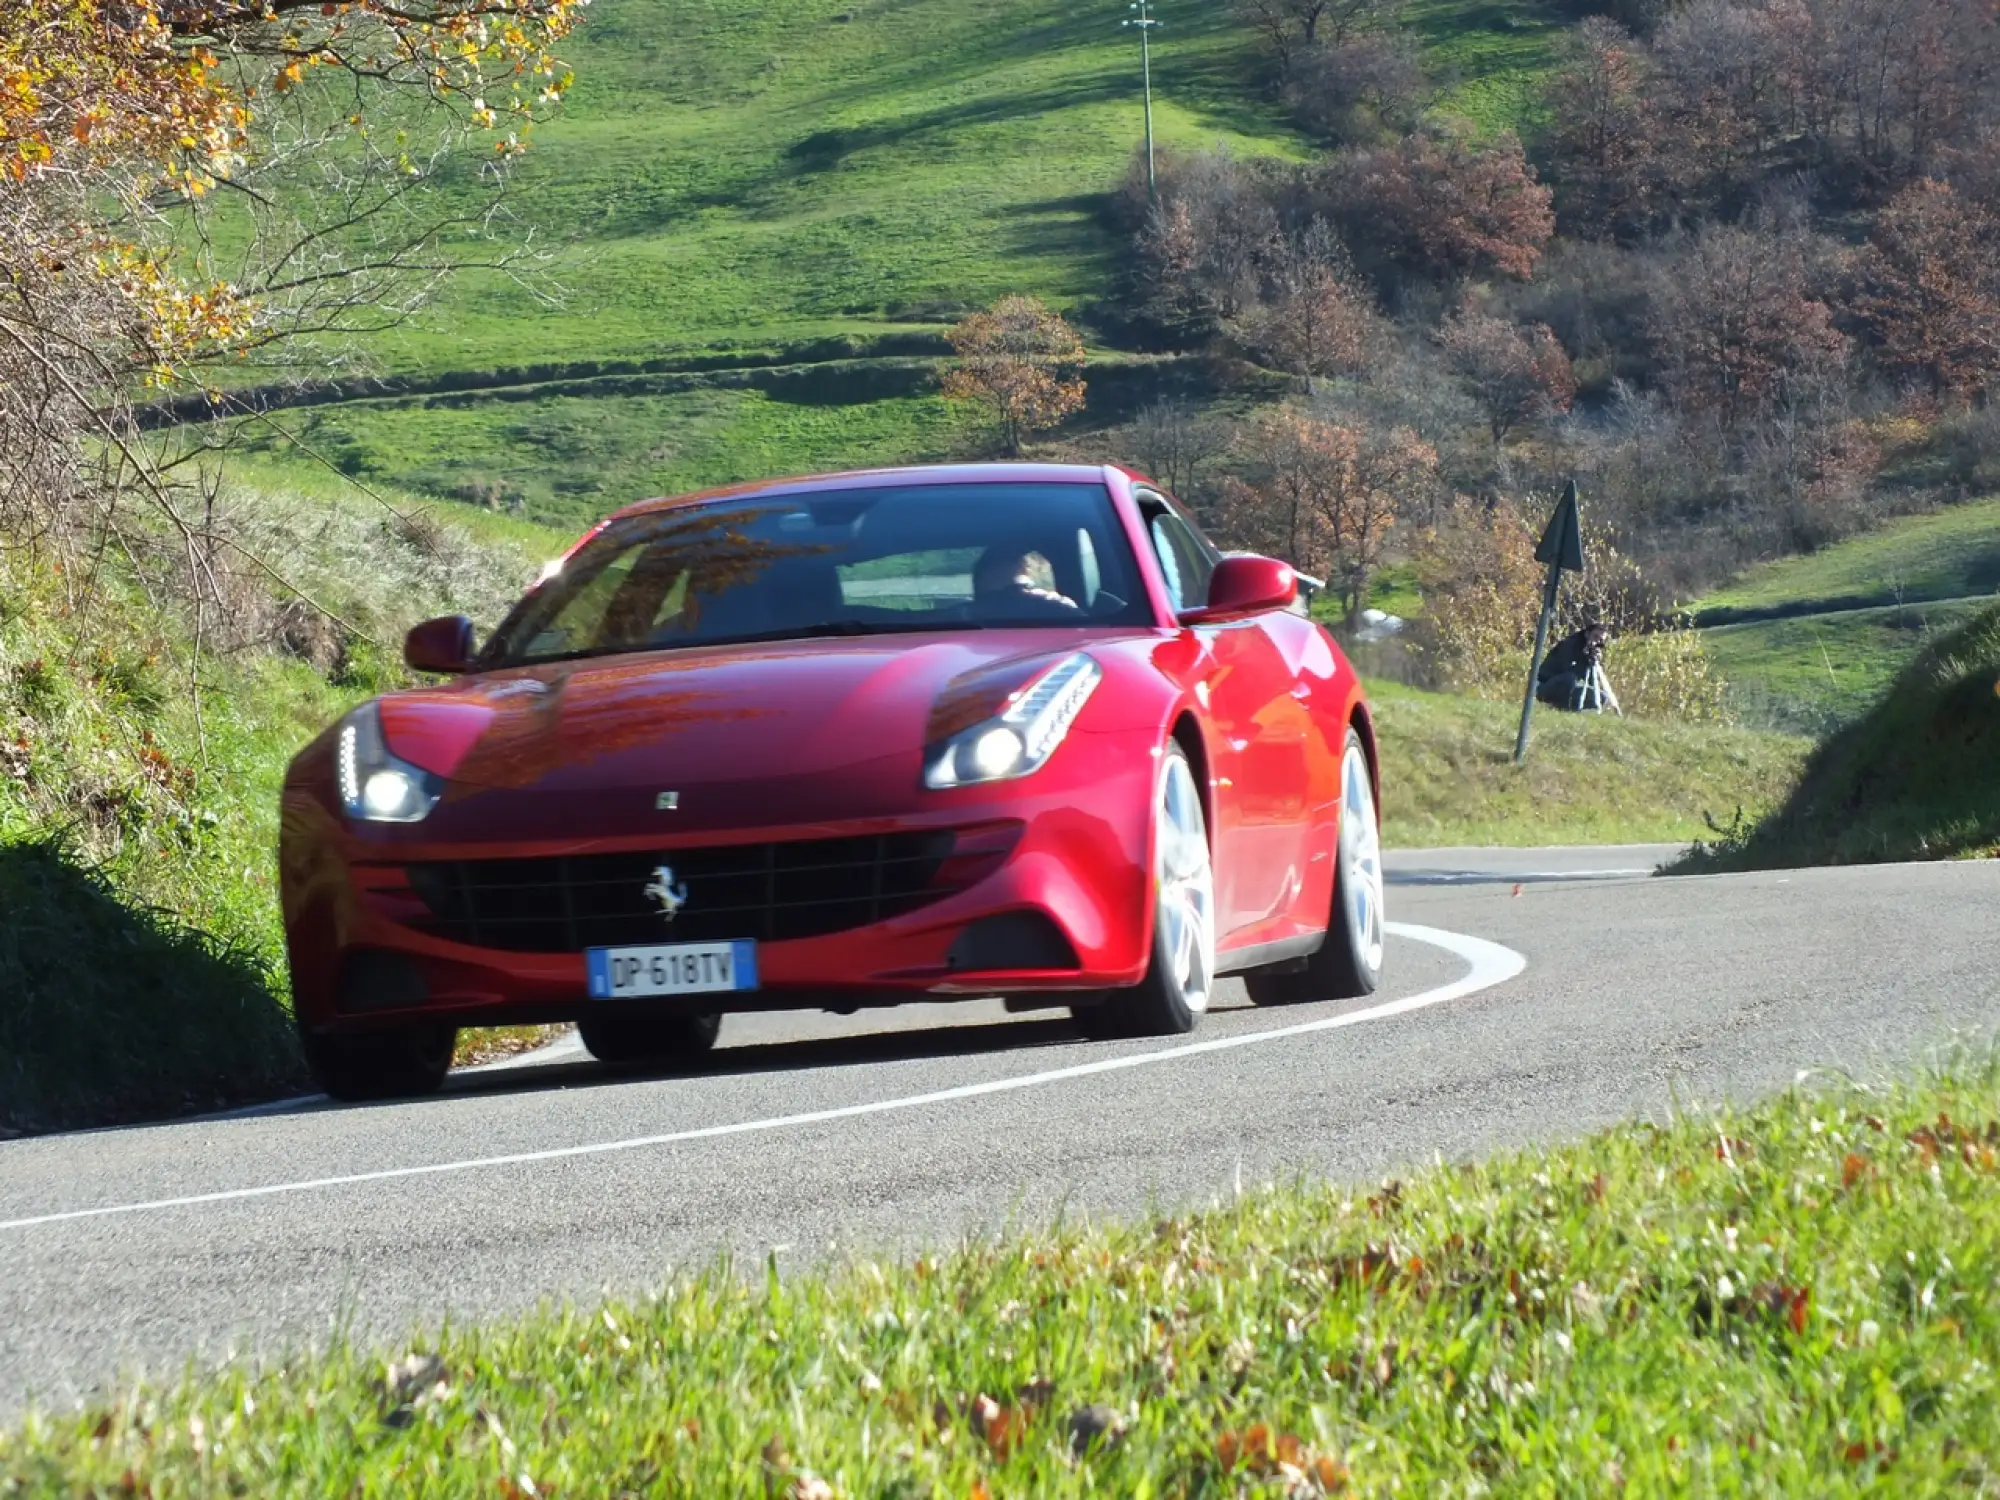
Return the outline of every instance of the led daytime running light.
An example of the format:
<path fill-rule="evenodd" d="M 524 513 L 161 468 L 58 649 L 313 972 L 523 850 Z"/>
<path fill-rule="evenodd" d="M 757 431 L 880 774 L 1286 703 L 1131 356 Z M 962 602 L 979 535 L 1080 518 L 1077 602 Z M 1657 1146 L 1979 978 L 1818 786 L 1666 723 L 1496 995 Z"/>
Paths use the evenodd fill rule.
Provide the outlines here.
<path fill-rule="evenodd" d="M 338 763 L 339 789 L 343 803 L 351 810 L 361 804 L 362 794 L 358 751 L 359 727 L 351 720 L 341 727 L 339 740 Z"/>
<path fill-rule="evenodd" d="M 1089 656 L 1079 652 L 1057 663 L 1014 694 L 996 716 L 966 729 L 937 748 L 926 767 L 924 783 L 934 789 L 1021 777 L 1036 771 L 1059 746 L 1103 676 L 1102 668 Z M 1020 747 L 1016 755 L 1001 754 L 1010 738 Z"/>
<path fill-rule="evenodd" d="M 1102 676 L 1101 668 L 1090 657 L 1080 655 L 1069 658 L 1034 682 L 1001 716 L 1004 722 L 1021 726 L 1028 761 L 1038 762 L 1053 750 L 1067 732 Z"/>
<path fill-rule="evenodd" d="M 393 755 L 386 745 L 375 704 L 369 703 L 353 711 L 340 726 L 336 754 L 336 783 L 342 806 L 351 820 L 374 823 L 412 823 L 422 821 L 436 805 L 443 791 L 442 779 Z"/>

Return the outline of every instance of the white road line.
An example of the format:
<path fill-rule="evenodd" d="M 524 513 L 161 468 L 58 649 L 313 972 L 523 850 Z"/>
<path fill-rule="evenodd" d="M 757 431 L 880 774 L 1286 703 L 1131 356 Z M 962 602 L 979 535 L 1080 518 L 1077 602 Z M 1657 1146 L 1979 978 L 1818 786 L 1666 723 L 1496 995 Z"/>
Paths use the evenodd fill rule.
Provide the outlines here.
<path fill-rule="evenodd" d="M 1616 878 L 1651 877 L 1659 873 L 1655 867 L 1605 869 L 1582 871 L 1482 871 L 1390 870 L 1384 873 L 1386 881 L 1393 885 L 1455 885 L 1480 883 L 1501 884 L 1512 882 L 1550 883 L 1599 881 Z"/>
<path fill-rule="evenodd" d="M 609 1154 L 789 1128 L 960 1101 L 1137 1068 L 1393 1018 L 1491 988 L 1522 973 L 1527 960 L 1514 950 L 1481 938 L 1418 925 L 1388 923 L 1388 933 L 1447 950 L 1470 964 L 1469 972 L 1459 980 L 1405 998 L 1330 1017 L 929 1092 L 795 1114 L 545 1150 L 423 1164 L 130 1203 L 108 1205 L 0 1221 L 0 1231 L 120 1215 L 137 1214 L 363 1184 Z"/>

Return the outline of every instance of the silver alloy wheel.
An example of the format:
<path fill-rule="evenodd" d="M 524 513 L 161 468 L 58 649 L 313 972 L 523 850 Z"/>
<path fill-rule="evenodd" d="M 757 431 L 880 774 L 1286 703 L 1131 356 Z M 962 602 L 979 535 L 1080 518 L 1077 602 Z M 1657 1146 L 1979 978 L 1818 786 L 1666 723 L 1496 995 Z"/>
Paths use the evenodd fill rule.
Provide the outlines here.
<path fill-rule="evenodd" d="M 1179 756 L 1169 756 L 1162 782 L 1156 829 L 1157 906 L 1156 921 L 1160 924 L 1171 981 L 1188 1011 L 1199 1014 L 1207 1009 L 1213 982 L 1215 951 L 1213 872 L 1200 797 L 1187 762 Z"/>
<path fill-rule="evenodd" d="M 1384 954 L 1384 882 L 1380 834 L 1367 758 L 1359 745 L 1350 742 L 1344 753 L 1342 805 L 1339 834 L 1342 863 L 1342 890 L 1355 958 L 1371 973 L 1380 973 Z"/>

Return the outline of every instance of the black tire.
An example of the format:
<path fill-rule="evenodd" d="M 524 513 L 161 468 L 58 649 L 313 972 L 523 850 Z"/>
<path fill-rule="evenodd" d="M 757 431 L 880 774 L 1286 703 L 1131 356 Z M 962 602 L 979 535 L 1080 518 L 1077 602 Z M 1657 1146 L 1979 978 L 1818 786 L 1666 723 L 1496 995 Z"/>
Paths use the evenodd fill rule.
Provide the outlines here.
<path fill-rule="evenodd" d="M 1154 898 L 1152 951 L 1146 976 L 1135 986 L 1101 992 L 1090 1002 L 1071 1005 L 1073 1022 L 1085 1036 L 1096 1040 L 1184 1034 L 1192 1030 L 1211 995 L 1214 983 L 1212 926 L 1200 966 L 1185 983 L 1181 977 L 1168 922 L 1162 920 L 1163 880 L 1153 879 Z M 1180 778 L 1184 797 L 1196 787 L 1189 760 L 1178 744 L 1170 741 L 1162 756 L 1161 792 L 1156 793 L 1156 810 L 1170 785 Z M 1201 839 L 1201 858 L 1207 860 L 1206 825 L 1198 794 L 1192 794 L 1193 833 Z M 1213 899 L 1212 874 L 1209 870 L 1207 894 L 1209 919 L 1212 923 Z M 1156 872 L 1165 855 L 1156 849 Z M 1184 799 L 1179 805 L 1186 811 L 1190 806 Z"/>
<path fill-rule="evenodd" d="M 318 1035 L 301 1031 L 302 1049 L 314 1079 L 329 1097 L 344 1102 L 361 1102 L 432 1095 L 440 1088 L 450 1068 L 457 1034 L 455 1026 L 423 1025 L 339 1035 Z"/>
<path fill-rule="evenodd" d="M 1374 993 L 1382 976 L 1379 949 L 1370 958 L 1369 943 L 1362 929 L 1366 923 L 1351 883 L 1366 877 L 1357 876 L 1351 839 L 1361 831 L 1350 826 L 1349 790 L 1345 779 L 1356 757 L 1365 775 L 1366 757 L 1359 733 L 1350 726 L 1343 755 L 1343 801 L 1335 865 L 1336 875 L 1324 944 L 1301 965 L 1295 963 L 1280 971 L 1250 971 L 1241 976 L 1252 1002 L 1262 1006 L 1357 998 Z M 1366 814 L 1373 824 L 1368 843 L 1379 870 L 1380 851 L 1379 828 L 1371 787 L 1365 799 Z M 1375 923 L 1380 926 L 1380 879 L 1374 881 Z"/>
<path fill-rule="evenodd" d="M 599 1061 L 614 1066 L 674 1068 L 695 1065 L 712 1050 L 719 1034 L 721 1017 L 719 1013 L 691 1015 L 597 1015 L 578 1021 L 578 1031 L 585 1047 Z"/>

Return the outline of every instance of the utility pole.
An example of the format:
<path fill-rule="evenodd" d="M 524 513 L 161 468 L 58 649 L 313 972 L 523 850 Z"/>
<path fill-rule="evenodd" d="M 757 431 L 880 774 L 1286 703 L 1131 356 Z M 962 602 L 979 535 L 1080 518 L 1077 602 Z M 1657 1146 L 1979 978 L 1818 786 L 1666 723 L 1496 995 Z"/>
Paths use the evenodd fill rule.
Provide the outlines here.
<path fill-rule="evenodd" d="M 1150 30 L 1164 24 L 1150 15 L 1151 0 L 1132 0 L 1127 8 L 1136 13 L 1133 17 L 1120 22 L 1123 27 L 1137 28 L 1142 46 L 1142 67 L 1144 79 L 1145 128 L 1148 194 L 1150 203 L 1157 203 L 1154 154 L 1154 143 L 1150 79 Z"/>

